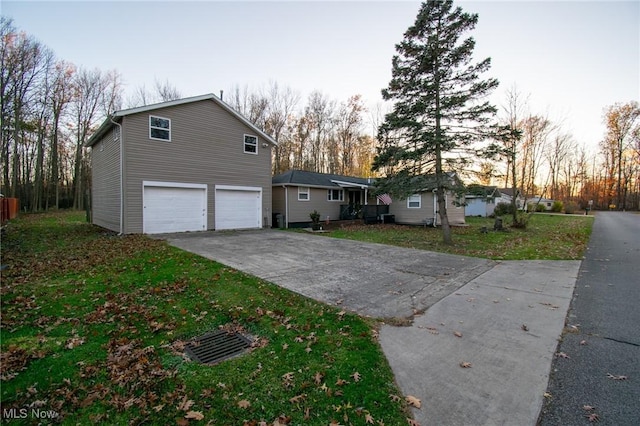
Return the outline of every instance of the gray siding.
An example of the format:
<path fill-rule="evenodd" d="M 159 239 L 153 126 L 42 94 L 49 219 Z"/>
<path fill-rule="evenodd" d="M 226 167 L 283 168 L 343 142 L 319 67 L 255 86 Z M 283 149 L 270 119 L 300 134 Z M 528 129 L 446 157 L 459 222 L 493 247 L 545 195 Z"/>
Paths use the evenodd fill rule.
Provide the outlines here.
<path fill-rule="evenodd" d="M 327 201 L 327 194 L 328 188 L 310 188 L 310 197 L 308 201 L 298 201 L 298 186 L 286 186 L 288 197 L 289 216 L 286 220 L 290 223 L 303 222 L 310 222 L 309 214 L 315 210 L 320 213 L 321 221 L 326 221 L 328 215 L 330 220 L 340 220 L 340 206 L 348 204 L 348 193 L 346 189 L 344 191 L 344 201 Z M 285 189 L 281 186 L 273 185 L 273 212 L 278 213 L 285 214 L 286 208 Z M 368 196 L 367 204 L 376 204 L 376 197 Z"/>
<path fill-rule="evenodd" d="M 128 115 L 123 118 L 125 153 L 125 233 L 139 233 L 143 232 L 142 219 L 142 181 L 153 181 L 208 184 L 207 217 L 207 228 L 213 229 L 215 222 L 215 185 L 253 186 L 262 188 L 263 226 L 271 226 L 271 145 L 262 147 L 264 141 L 258 136 L 258 155 L 244 153 L 244 134 L 256 136 L 255 132 L 225 111 L 211 100 L 196 102 Z M 171 119 L 171 141 L 154 140 L 149 138 L 149 115 Z"/>
<path fill-rule="evenodd" d="M 116 232 L 120 232 L 120 204 L 121 200 L 120 193 L 120 140 L 114 140 L 113 132 L 108 132 L 100 141 L 91 148 L 92 176 L 91 190 L 92 222 L 97 225 Z"/>
<path fill-rule="evenodd" d="M 390 206 L 390 214 L 394 214 L 396 223 L 417 224 L 423 223 L 427 219 L 434 218 L 434 194 L 431 192 L 423 192 L 421 195 L 421 208 L 407 208 L 407 200 L 394 200 Z M 447 213 L 450 224 L 465 224 L 464 207 L 458 207 L 454 205 L 455 196 L 451 194 L 447 194 Z M 438 216 L 438 224 L 439 222 L 439 214 Z"/>

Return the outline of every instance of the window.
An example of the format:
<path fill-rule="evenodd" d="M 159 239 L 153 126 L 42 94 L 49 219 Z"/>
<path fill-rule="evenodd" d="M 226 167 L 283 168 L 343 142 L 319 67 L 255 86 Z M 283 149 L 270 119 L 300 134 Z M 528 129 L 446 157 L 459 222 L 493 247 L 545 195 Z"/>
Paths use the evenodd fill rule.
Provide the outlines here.
<path fill-rule="evenodd" d="M 409 196 L 407 200 L 407 208 L 421 208 L 421 195 L 419 194 L 415 194 L 410 196 Z"/>
<path fill-rule="evenodd" d="M 246 135 L 245 133 L 244 138 L 244 152 L 247 153 L 257 154 L 258 149 L 257 148 L 257 143 L 258 141 L 256 136 Z"/>
<path fill-rule="evenodd" d="M 170 119 L 153 116 L 149 116 L 149 135 L 150 139 L 169 141 L 171 141 L 171 123 Z"/>
<path fill-rule="evenodd" d="M 310 197 L 310 188 L 308 187 L 298 187 L 298 201 L 309 201 Z"/>
<path fill-rule="evenodd" d="M 327 200 L 330 201 L 343 201 L 344 199 L 344 192 L 343 190 L 335 189 L 329 189 L 328 191 Z"/>

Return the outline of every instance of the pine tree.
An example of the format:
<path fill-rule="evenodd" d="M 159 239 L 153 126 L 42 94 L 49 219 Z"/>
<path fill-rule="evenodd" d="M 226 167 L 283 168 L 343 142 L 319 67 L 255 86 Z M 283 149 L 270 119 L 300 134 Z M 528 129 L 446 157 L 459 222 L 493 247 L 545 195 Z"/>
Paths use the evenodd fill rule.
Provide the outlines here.
<path fill-rule="evenodd" d="M 396 45 L 396 53 L 392 60 L 392 78 L 387 88 L 382 91 L 383 98 L 394 102 L 393 110 L 388 114 L 378 131 L 379 149 L 373 165 L 373 170 L 386 174 L 386 178 L 380 180 L 378 190 L 403 198 L 426 188 L 426 173 L 435 173 L 437 201 L 444 242 L 451 244 L 451 235 L 446 208 L 445 193 L 452 185 L 449 172 L 454 172 L 469 159 L 461 154 L 464 148 L 485 137 L 489 128 L 487 124 L 497 110 L 484 98 L 499 84 L 496 79 L 480 80 L 479 74 L 490 68 L 490 57 L 474 65 L 471 58 L 475 45 L 474 38 L 460 39 L 463 34 L 475 28 L 478 18 L 477 14 L 464 13 L 459 6 L 454 11 L 452 1 L 428 0 L 422 4 L 414 25 L 405 32 L 403 41 Z"/>

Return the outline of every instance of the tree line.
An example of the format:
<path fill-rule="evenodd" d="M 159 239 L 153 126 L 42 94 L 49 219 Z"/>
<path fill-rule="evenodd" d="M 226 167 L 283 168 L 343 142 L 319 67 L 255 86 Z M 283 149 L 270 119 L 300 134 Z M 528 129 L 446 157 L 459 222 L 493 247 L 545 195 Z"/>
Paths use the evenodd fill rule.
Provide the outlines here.
<path fill-rule="evenodd" d="M 272 173 L 276 174 L 293 169 L 359 176 L 399 176 L 405 180 L 408 175 L 455 171 L 468 182 L 519 188 L 527 196 L 539 195 L 585 206 L 592 199 L 596 208 L 640 209 L 640 107 L 636 101 L 606 106 L 602 114 L 606 131 L 596 153 L 590 152 L 557 122 L 545 115 L 529 111 L 526 98 L 514 88 L 507 90 L 504 104 L 499 108 L 481 103 L 467 109 L 464 116 L 452 106 L 462 103 L 474 93 L 481 97 L 497 86 L 491 78 L 465 88 L 456 81 L 469 81 L 488 68 L 488 62 L 481 61 L 472 69 L 455 70 L 454 62 L 472 51 L 473 45 L 465 44 L 447 58 L 443 50 L 435 50 L 435 56 L 446 60 L 437 80 L 423 80 L 421 88 L 411 81 L 417 68 L 410 68 L 408 59 L 397 54 L 391 65 L 397 68 L 388 88 L 383 90 L 383 99 L 393 103 L 384 114 L 380 103 L 374 111 L 368 111 L 362 96 L 356 94 L 345 100 L 334 100 L 317 89 L 303 99 L 299 92 L 273 81 L 256 90 L 235 85 L 220 95 L 226 102 L 279 142 L 273 150 Z M 125 100 L 121 75 L 115 70 L 89 70 L 58 58 L 47 46 L 16 28 L 12 21 L 3 17 L 0 21 L 0 105 L 1 133 L 0 137 L 1 191 L 4 196 L 20 198 L 22 210 L 35 212 L 55 208 L 84 208 L 90 186 L 90 164 L 84 144 L 108 114 L 116 110 L 182 98 L 180 91 L 169 82 L 155 82 L 151 89 L 141 85 Z M 436 12 L 453 20 L 471 20 L 464 26 L 451 26 L 462 32 L 473 27 L 476 18 L 451 10 L 450 2 L 426 2 L 421 13 L 431 20 Z M 425 21 L 421 19 L 398 47 L 399 53 L 414 53 L 413 39 L 428 39 Z M 424 94 L 431 95 L 436 87 L 448 96 L 442 98 L 451 114 L 449 118 L 423 102 Z M 422 130 L 408 114 L 422 113 L 426 124 Z M 439 148 L 441 162 L 438 169 L 435 153 Z M 433 144 L 437 126 L 439 146 Z"/>

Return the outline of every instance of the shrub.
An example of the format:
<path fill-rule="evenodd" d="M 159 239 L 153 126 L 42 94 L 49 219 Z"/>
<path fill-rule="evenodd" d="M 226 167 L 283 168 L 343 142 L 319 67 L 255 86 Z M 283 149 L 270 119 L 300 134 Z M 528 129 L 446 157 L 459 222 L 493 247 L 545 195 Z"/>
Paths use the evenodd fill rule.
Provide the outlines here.
<path fill-rule="evenodd" d="M 554 201 L 552 205 L 552 209 L 551 210 L 556 213 L 560 213 L 563 209 L 563 202 L 561 201 Z"/>
<path fill-rule="evenodd" d="M 512 204 L 503 202 L 499 202 L 496 206 L 494 210 L 494 214 L 496 217 L 505 215 L 509 215 L 513 214 L 513 208 Z"/>
<path fill-rule="evenodd" d="M 566 214 L 571 214 L 575 213 L 578 209 L 578 205 L 576 202 L 570 201 L 564 205 L 564 209 Z"/>
<path fill-rule="evenodd" d="M 545 212 L 546 210 L 546 209 L 544 205 L 545 204 L 537 204 L 536 207 L 536 212 Z"/>

